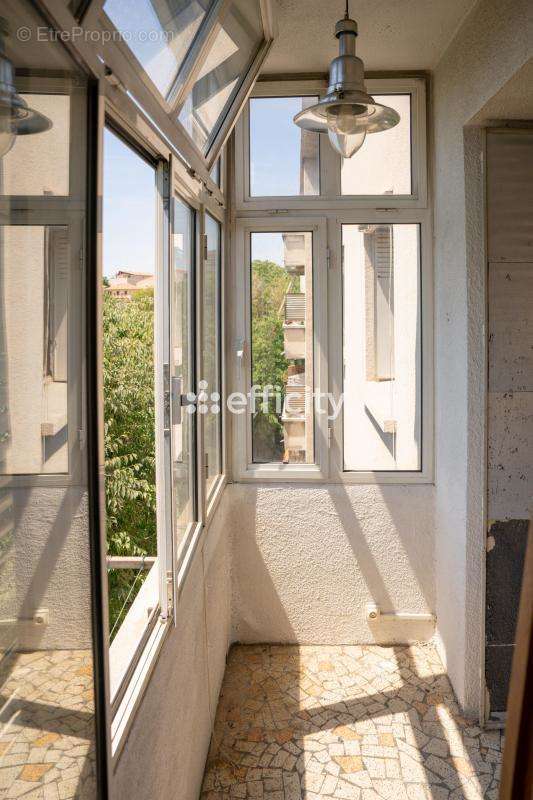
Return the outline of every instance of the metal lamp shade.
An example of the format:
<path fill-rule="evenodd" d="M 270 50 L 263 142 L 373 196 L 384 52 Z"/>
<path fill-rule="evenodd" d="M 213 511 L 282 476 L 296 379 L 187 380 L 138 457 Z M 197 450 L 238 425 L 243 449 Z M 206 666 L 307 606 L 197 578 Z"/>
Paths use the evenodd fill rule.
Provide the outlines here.
<path fill-rule="evenodd" d="M 304 109 L 294 117 L 295 124 L 306 130 L 322 133 L 331 130 L 328 120 L 328 114 L 332 118 L 341 114 L 351 116 L 350 133 L 370 134 L 390 129 L 399 123 L 401 116 L 393 109 L 376 102 L 366 91 L 364 80 L 364 63 L 355 54 L 355 45 L 357 34 L 357 23 L 347 16 L 338 22 L 335 29 L 335 35 L 339 40 L 339 56 L 331 62 L 329 74 L 329 84 L 327 92 L 316 104 Z"/>

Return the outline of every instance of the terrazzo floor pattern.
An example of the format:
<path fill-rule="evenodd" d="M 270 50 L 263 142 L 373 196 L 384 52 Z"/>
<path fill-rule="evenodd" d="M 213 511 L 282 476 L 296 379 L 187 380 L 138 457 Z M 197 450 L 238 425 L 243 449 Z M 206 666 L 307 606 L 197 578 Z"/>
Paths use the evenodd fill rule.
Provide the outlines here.
<path fill-rule="evenodd" d="M 327 798 L 346 800 L 497 800 L 502 744 L 500 731 L 484 731 L 461 715 L 453 691 L 432 643 L 406 647 L 351 646 L 338 647 L 290 646 L 235 646 L 229 653 L 201 795 L 202 800 L 321 800 Z"/>
<path fill-rule="evenodd" d="M 93 678 L 91 653 L 85 650 L 41 651 L 15 654 L 5 658 L 2 664 L 3 677 L 0 704 L 0 796 L 9 800 L 16 798 L 27 800 L 94 800 L 96 795 L 95 778 Z"/>

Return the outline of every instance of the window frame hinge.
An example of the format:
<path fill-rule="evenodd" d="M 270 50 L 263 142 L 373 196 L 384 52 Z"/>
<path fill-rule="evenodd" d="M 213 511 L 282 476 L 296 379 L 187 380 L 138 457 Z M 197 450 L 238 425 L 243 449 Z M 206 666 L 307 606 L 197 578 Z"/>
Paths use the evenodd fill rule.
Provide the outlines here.
<path fill-rule="evenodd" d="M 203 263 L 207 262 L 208 256 L 208 238 L 207 233 L 202 233 L 200 236 L 200 248 L 201 258 Z"/>
<path fill-rule="evenodd" d="M 328 271 L 333 268 L 333 264 L 330 246 L 326 247 L 326 263 Z"/>

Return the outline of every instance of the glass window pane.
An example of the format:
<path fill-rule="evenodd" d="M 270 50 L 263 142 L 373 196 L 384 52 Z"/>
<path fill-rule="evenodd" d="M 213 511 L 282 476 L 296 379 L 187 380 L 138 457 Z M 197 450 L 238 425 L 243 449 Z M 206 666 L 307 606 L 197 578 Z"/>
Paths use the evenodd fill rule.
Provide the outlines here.
<path fill-rule="evenodd" d="M 71 797 L 97 798 L 92 609 L 97 601 L 91 593 L 91 556 L 86 471 L 80 468 L 87 455 L 76 432 L 82 428 L 86 406 L 84 360 L 81 346 L 83 300 L 80 263 L 87 192 L 85 168 L 87 162 L 87 80 L 58 39 L 39 35 L 45 22 L 28 0 L 7 1 L 0 10 L 2 81 L 10 77 L 12 66 L 15 91 L 31 110 L 20 112 L 21 104 L 4 82 L 0 102 L 0 469 L 0 641 L 1 676 L 0 793 L 1 797 L 60 797 L 67 786 Z M 27 37 L 17 37 L 18 30 L 27 32 Z M 76 118 L 69 111 L 76 103 Z"/>
<path fill-rule="evenodd" d="M 17 137 L 14 145 L 4 157 L 2 163 L 1 194 L 14 195 L 53 196 L 65 196 L 69 194 L 69 162 L 71 97 L 67 94 L 42 94 L 21 92 L 21 96 L 28 106 L 46 117 L 51 123 L 51 128 L 38 134 L 39 138 L 37 148 L 35 138 L 30 135 Z"/>
<path fill-rule="evenodd" d="M 103 355 L 105 475 L 108 556 L 137 558 L 157 556 L 155 464 L 154 327 L 154 285 L 156 241 L 156 189 L 154 168 L 107 128 L 104 135 L 103 250 L 104 279 L 103 314 Z M 149 563 L 135 568 L 116 567 L 109 570 L 109 622 L 112 644 L 110 662 L 112 688 L 117 682 L 117 677 L 130 662 L 123 663 L 124 637 L 135 646 L 147 623 L 146 602 L 153 608 L 155 599 L 144 597 L 148 592 L 158 600 L 156 576 L 149 581 Z M 128 637 L 120 631 L 128 627 Z"/>
<path fill-rule="evenodd" d="M 263 39 L 263 31 L 259 0 L 234 0 L 224 18 L 212 47 L 194 85 L 179 114 L 179 119 L 200 150 L 207 152 L 210 144 L 227 113 L 247 73 Z"/>
<path fill-rule="evenodd" d="M 221 184 L 221 161 L 220 156 L 214 164 L 212 169 L 210 173 L 210 176 L 214 183 L 220 188 Z"/>
<path fill-rule="evenodd" d="M 313 323 L 312 234 L 308 232 L 267 233 L 255 232 L 251 236 L 251 365 L 253 393 L 258 396 L 252 411 L 252 456 L 255 463 L 281 462 L 286 463 L 314 463 L 313 374 Z"/>
<path fill-rule="evenodd" d="M 210 7 L 214 0 L 173 0 L 163 3 L 152 0 L 105 0 L 104 10 L 162 95 L 167 95 Z"/>
<path fill-rule="evenodd" d="M 318 97 L 281 97 L 277 98 L 252 98 L 249 102 L 250 130 L 250 196 L 293 196 L 316 195 L 320 194 L 319 169 L 319 134 L 303 130 L 294 124 L 293 117 L 303 109 L 317 102 Z"/>
<path fill-rule="evenodd" d="M 374 95 L 376 101 L 395 109 L 400 114 L 400 123 L 389 130 L 367 136 L 361 149 L 348 159 L 342 159 L 341 174 L 341 190 L 343 195 L 408 195 L 412 193 L 411 182 L 411 95 Z"/>
<path fill-rule="evenodd" d="M 343 226 L 344 272 L 344 457 L 346 470 L 419 470 L 421 466 L 421 355 L 419 226 L 415 224 L 364 224 Z"/>
<path fill-rule="evenodd" d="M 68 473 L 68 298 L 70 277 L 73 267 L 68 226 L 1 226 L 0 245 L 4 270 L 3 292 L 5 305 L 4 320 L 6 387 L 6 402 L 10 411 L 8 428 L 2 431 L 5 447 L 0 469 L 2 474 Z M 36 320 L 42 321 L 39 326 L 34 325 Z"/>
<path fill-rule="evenodd" d="M 221 339 L 220 324 L 220 263 L 221 229 L 220 224 L 206 213 L 207 257 L 204 267 L 203 286 L 203 375 L 209 400 L 207 404 L 208 410 L 204 417 L 204 447 L 207 464 L 206 473 L 206 490 L 207 497 L 215 479 L 221 472 L 221 414 L 220 343 Z"/>
<path fill-rule="evenodd" d="M 173 231 L 173 268 L 171 296 L 171 380 L 175 389 L 173 393 L 185 396 L 194 391 L 194 367 L 191 336 L 192 322 L 191 305 L 192 279 L 194 264 L 195 213 L 188 205 L 176 197 L 174 204 Z M 172 474 L 174 509 L 174 531 L 178 549 L 185 543 L 186 534 L 190 524 L 195 518 L 195 502 L 193 461 L 194 457 L 194 427 L 196 423 L 196 414 L 189 414 L 188 410 L 196 410 L 194 406 L 183 406 L 178 416 L 172 416 Z"/>

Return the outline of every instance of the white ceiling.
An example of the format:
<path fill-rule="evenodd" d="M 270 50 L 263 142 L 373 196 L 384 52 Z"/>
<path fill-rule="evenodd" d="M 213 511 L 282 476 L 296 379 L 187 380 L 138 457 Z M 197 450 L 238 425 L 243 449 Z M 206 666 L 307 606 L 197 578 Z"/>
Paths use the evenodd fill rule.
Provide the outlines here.
<path fill-rule="evenodd" d="M 432 69 L 437 63 L 466 16 L 475 4 L 477 0 L 350 0 L 350 16 L 358 22 L 357 54 L 364 60 L 366 70 L 399 70 Z M 265 73 L 326 72 L 332 58 L 337 55 L 338 45 L 333 33 L 336 21 L 344 15 L 344 0 L 275 0 L 279 32 L 263 69 Z"/>

